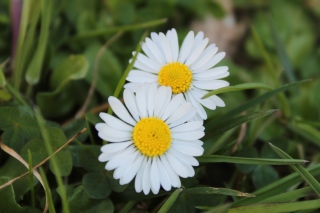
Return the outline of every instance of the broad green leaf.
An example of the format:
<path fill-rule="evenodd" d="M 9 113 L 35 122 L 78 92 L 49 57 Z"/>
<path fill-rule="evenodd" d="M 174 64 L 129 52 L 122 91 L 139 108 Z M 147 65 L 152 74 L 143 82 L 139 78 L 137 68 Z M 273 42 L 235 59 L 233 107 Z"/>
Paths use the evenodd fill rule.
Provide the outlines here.
<path fill-rule="evenodd" d="M 6 83 L 6 80 L 2 69 L 1 68 L 0 66 L 0 87 L 4 87 Z"/>
<path fill-rule="evenodd" d="M 209 155 L 204 155 L 196 158 L 201 163 L 214 163 L 221 162 L 228 163 L 247 164 L 267 165 L 285 165 L 300 164 L 308 162 L 306 160 L 286 159 L 271 159 L 255 158 L 251 158 L 233 157 L 227 156 Z"/>
<path fill-rule="evenodd" d="M 238 191 L 226 188 L 222 188 L 204 187 L 197 187 L 195 188 L 191 188 L 183 190 L 182 194 L 183 193 L 190 194 L 219 194 L 232 196 L 249 197 L 254 197 L 256 196 L 248 193 L 245 193 Z"/>
<path fill-rule="evenodd" d="M 136 24 L 124 26 L 116 27 L 110 27 L 106 29 L 98 29 L 89 31 L 78 35 L 69 39 L 70 40 L 77 40 L 86 39 L 94 37 L 96 37 L 104 35 L 109 35 L 116 32 L 123 31 L 123 32 L 133 30 L 140 29 L 144 29 L 150 27 L 159 25 L 164 23 L 168 20 L 166 19 L 158 19 L 160 20 L 155 20 L 143 23 Z"/>
<path fill-rule="evenodd" d="M 5 144 L 19 153 L 21 148 L 29 141 L 34 138 L 40 138 L 41 136 L 38 125 L 36 121 L 30 114 L 26 112 L 25 108 L 9 107 L 2 107 L 0 110 L 0 129 L 4 131 L 2 135 L 2 139 Z"/>
<path fill-rule="evenodd" d="M 84 119 L 76 119 L 66 126 L 63 126 L 63 129 L 62 129 L 67 139 L 69 139 L 71 138 L 79 132 L 84 128 L 86 127 L 86 123 Z M 77 140 L 81 142 L 86 141 L 84 140 L 88 137 L 88 133 L 87 131 L 81 134 L 81 135 L 77 137 Z"/>
<path fill-rule="evenodd" d="M 236 116 L 236 117 L 229 119 L 223 122 L 218 125 L 212 126 L 210 127 L 212 135 L 216 135 L 227 131 L 240 125 L 266 116 L 279 110 L 275 109 L 268 109 L 266 110 L 261 110 L 256 112 L 252 112 L 248 113 L 245 115 Z"/>
<path fill-rule="evenodd" d="M 101 153 L 100 148 L 102 147 L 98 146 L 86 146 L 81 152 L 79 158 L 81 166 L 88 171 L 104 171 L 105 169 L 105 163 L 100 162 L 98 159 L 98 158 Z"/>
<path fill-rule="evenodd" d="M 83 188 L 86 192 L 90 198 L 95 199 L 101 199 L 105 198 L 109 196 L 111 192 L 111 187 L 108 176 L 105 175 L 105 174 L 98 172 L 91 172 L 84 175 L 82 180 L 83 186 Z"/>
<path fill-rule="evenodd" d="M 253 194 L 257 196 L 253 198 L 244 198 L 240 200 L 233 203 L 232 206 L 235 206 L 244 205 L 256 203 L 273 196 L 277 195 L 286 191 L 287 190 L 291 187 L 302 181 L 302 180 L 301 176 L 297 173 L 293 173 L 289 175 L 264 187 L 252 193 Z M 316 164 L 318 165 L 311 166 L 310 168 L 306 169 L 312 175 L 316 176 L 320 175 L 320 164 Z"/>
<path fill-rule="evenodd" d="M 287 127 L 295 133 L 307 139 L 307 140 L 320 147 L 320 131 L 317 129 L 308 124 L 302 123 L 287 123 Z"/>
<path fill-rule="evenodd" d="M 266 203 L 279 202 L 283 202 L 295 200 L 300 198 L 307 197 L 307 196 L 315 194 L 314 189 L 313 191 L 312 187 L 305 187 L 300 189 L 299 189 L 288 192 L 273 196 L 262 201 L 259 203 Z"/>
<path fill-rule="evenodd" d="M 0 89 L 0 101 L 8 101 L 12 98 L 10 94 L 11 93 L 9 93 L 5 91 Z"/>
<path fill-rule="evenodd" d="M 240 84 L 238 85 L 225 87 L 215 90 L 212 91 L 207 93 L 207 94 L 202 97 L 202 99 L 208 98 L 208 97 L 222 93 L 229 92 L 245 90 L 250 89 L 271 89 L 273 88 L 265 84 L 261 83 L 243 83 L 245 84 Z"/>
<path fill-rule="evenodd" d="M 109 213 L 113 213 L 114 211 L 114 207 L 112 202 L 108 199 L 91 199 L 84 190 L 83 186 L 79 186 L 79 187 L 75 189 L 73 196 L 68 199 L 68 203 L 70 208 L 70 212 L 73 213 L 77 213 L 81 212 L 92 213 L 100 212 Z"/>
<path fill-rule="evenodd" d="M 47 45 L 48 38 L 50 34 L 50 28 L 51 12 L 53 7 L 52 4 L 52 0 L 48 0 L 44 1 L 40 1 L 41 7 L 41 25 L 39 41 L 36 51 L 32 59 L 26 72 L 26 81 L 30 84 L 37 84 L 39 81 L 41 74 L 42 66 Z"/>
<path fill-rule="evenodd" d="M 33 209 L 29 207 L 22 207 L 16 202 L 15 197 L 14 191 L 12 185 L 10 185 L 6 187 L 2 189 L 1 188 L 0 199 L 0 212 L 13 213 L 27 213 L 32 212 L 39 213 L 40 211 L 36 209 Z M 0 185 L 1 185 L 9 181 L 11 179 L 7 178 L 9 177 L 4 176 L 0 177 Z"/>
<path fill-rule="evenodd" d="M 308 183 L 314 190 L 319 196 L 320 194 L 320 184 L 305 168 L 300 165 L 291 165 L 292 168 Z M 280 149 L 275 146 L 271 144 L 270 143 L 271 148 L 282 158 L 287 159 L 292 159 L 289 155 Z"/>
<path fill-rule="evenodd" d="M 320 199 L 317 200 L 305 201 L 298 202 L 284 203 L 259 204 L 251 205 L 246 206 L 236 207 L 229 209 L 228 213 L 249 213 L 253 212 L 270 213 L 291 212 L 295 212 L 301 210 L 315 209 L 320 208 Z"/>
<path fill-rule="evenodd" d="M 254 170 L 252 174 L 252 181 L 256 189 L 263 188 L 264 186 L 274 182 L 279 179 L 279 176 L 277 172 L 273 167 L 266 165 L 258 165 Z"/>
<path fill-rule="evenodd" d="M 72 55 L 62 61 L 54 70 L 50 79 L 50 88 L 54 90 L 58 89 L 58 87 L 60 91 L 62 87 L 70 81 L 72 80 L 76 80 L 83 79 L 85 76 L 88 70 L 88 63 L 86 59 L 83 55 Z"/>
<path fill-rule="evenodd" d="M 247 147 L 249 148 L 245 148 L 239 151 L 235 154 L 235 157 L 239 157 L 244 158 L 242 157 L 249 158 L 259 158 L 259 154 L 256 148 L 252 147 Z M 254 170 L 257 166 L 258 165 L 252 164 L 236 164 L 237 169 L 241 171 L 244 174 L 248 174 Z"/>
<path fill-rule="evenodd" d="M 217 118 L 206 123 L 206 128 L 211 128 L 211 127 L 221 123 L 228 119 L 235 116 L 248 109 L 274 96 L 279 93 L 284 91 L 290 88 L 309 81 L 311 80 L 302 80 L 304 81 L 300 81 L 285 85 L 281 87 L 266 93 L 253 99 L 238 107 Z"/>
<path fill-rule="evenodd" d="M 50 88 L 55 91 L 49 92 L 42 92 L 38 93 L 36 97 L 38 106 L 41 110 L 42 114 L 47 117 L 55 117 L 63 115 L 69 111 L 74 105 L 74 101 L 76 97 L 74 96 L 74 92 L 67 91 L 68 87 L 72 81 L 78 80 L 84 78 L 88 70 L 88 63 L 85 57 L 81 55 L 72 55 L 67 58 L 60 63 L 54 71 L 50 79 Z"/>
<path fill-rule="evenodd" d="M 159 210 L 158 213 L 166 213 L 170 208 L 176 200 L 181 192 L 182 192 L 183 189 L 179 188 L 180 189 L 176 189 L 170 196 L 167 200 L 162 206 Z"/>

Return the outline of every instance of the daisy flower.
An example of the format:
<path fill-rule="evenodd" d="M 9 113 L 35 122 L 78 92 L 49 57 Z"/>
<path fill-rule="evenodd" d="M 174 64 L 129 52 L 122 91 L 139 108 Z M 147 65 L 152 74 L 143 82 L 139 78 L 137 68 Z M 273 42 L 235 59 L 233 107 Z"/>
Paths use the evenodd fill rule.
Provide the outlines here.
<path fill-rule="evenodd" d="M 147 38 L 141 47 L 146 55 L 139 53 L 134 64 L 134 69 L 129 72 L 126 80 L 130 82 L 123 87 L 130 88 L 135 92 L 140 84 L 146 82 L 156 82 L 160 86 L 170 86 L 173 94 L 183 94 L 186 100 L 196 107 L 198 112 L 197 116 L 207 120 L 207 115 L 203 107 L 204 106 L 209 109 L 214 110 L 218 106 L 224 108 L 225 104 L 222 99 L 215 95 L 205 99 L 200 99 L 210 90 L 215 90 L 224 87 L 229 86 L 228 82 L 220 79 L 229 75 L 228 66 L 212 67 L 222 60 L 225 55 L 224 52 L 217 53 L 218 49 L 213 43 L 207 46 L 209 39 L 204 37 L 203 32 L 200 32 L 195 36 L 193 31 L 190 31 L 184 40 L 179 51 L 178 37 L 175 29 L 171 29 L 166 34 L 160 33 L 161 34 L 151 33 L 151 38 Z"/>
<path fill-rule="evenodd" d="M 204 150 L 202 149 L 203 142 L 198 139 L 204 136 L 204 129 L 202 121 L 197 121 L 187 122 L 196 113 L 196 109 L 189 103 L 185 101 L 181 93 L 172 97 L 172 88 L 163 86 L 157 87 L 157 83 L 144 84 L 137 88 L 136 94 L 129 89 L 125 89 L 123 96 L 126 107 L 115 97 L 109 97 L 108 101 L 114 112 L 118 118 L 105 113 L 100 113 L 100 116 L 104 123 L 99 123 L 95 126 L 98 131 L 99 137 L 111 143 L 102 146 L 99 161 L 106 162 L 105 170 L 114 170 L 114 179 L 120 179 L 120 184 L 127 184 L 135 178 L 135 189 L 138 193 L 142 191 L 147 194 L 151 191 L 156 195 L 159 191 L 161 186 L 168 191 L 173 187 L 181 187 L 180 177 L 186 178 L 194 176 L 195 172 L 192 166 L 199 166 L 198 161 L 193 157 L 202 155 Z"/>

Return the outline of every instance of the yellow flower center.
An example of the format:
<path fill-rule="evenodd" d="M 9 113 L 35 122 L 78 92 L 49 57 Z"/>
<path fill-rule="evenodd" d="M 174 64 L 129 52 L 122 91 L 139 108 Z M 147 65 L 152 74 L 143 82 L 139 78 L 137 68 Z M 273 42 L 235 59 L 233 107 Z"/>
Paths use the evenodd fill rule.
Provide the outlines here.
<path fill-rule="evenodd" d="M 155 117 L 150 117 L 146 118 L 142 118 L 136 125 L 133 130 L 133 140 L 135 145 L 139 150 L 143 154 L 150 157 L 161 155 L 165 153 L 169 149 L 171 142 L 171 133 L 168 125 L 164 121 L 159 118 Z"/>
<path fill-rule="evenodd" d="M 172 62 L 174 63 L 165 64 L 167 65 L 163 66 L 159 72 L 158 77 L 158 81 L 160 85 L 165 86 L 169 86 L 172 88 L 172 92 L 176 94 L 181 93 L 187 91 L 190 87 L 192 79 L 192 73 L 186 65 L 179 62 Z"/>

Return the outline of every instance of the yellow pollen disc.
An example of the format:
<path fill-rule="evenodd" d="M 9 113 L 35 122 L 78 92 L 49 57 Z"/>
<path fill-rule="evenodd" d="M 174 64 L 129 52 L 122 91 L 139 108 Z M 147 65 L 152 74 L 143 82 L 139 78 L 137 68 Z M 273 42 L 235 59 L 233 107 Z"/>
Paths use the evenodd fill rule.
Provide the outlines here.
<path fill-rule="evenodd" d="M 167 65 L 163 66 L 159 72 L 158 77 L 158 81 L 160 85 L 165 86 L 169 86 L 172 88 L 172 92 L 176 94 L 181 93 L 187 91 L 190 87 L 192 80 L 192 73 L 186 65 L 179 62 L 172 62 L 174 63 L 165 64 Z"/>
<path fill-rule="evenodd" d="M 169 149 L 171 142 L 171 133 L 168 125 L 164 121 L 159 118 L 155 117 L 150 117 L 146 118 L 142 118 L 136 125 L 133 130 L 133 140 L 135 145 L 139 150 L 143 154 L 150 157 L 161 155 L 165 153 Z"/>

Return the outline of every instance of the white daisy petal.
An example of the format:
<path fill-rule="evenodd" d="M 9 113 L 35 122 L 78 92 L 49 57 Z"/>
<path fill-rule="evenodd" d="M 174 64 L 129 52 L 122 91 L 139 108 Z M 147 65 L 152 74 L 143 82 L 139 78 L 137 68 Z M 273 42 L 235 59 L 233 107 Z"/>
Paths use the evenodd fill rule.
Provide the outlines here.
<path fill-rule="evenodd" d="M 118 167 L 123 161 L 122 162 L 123 158 L 124 158 L 134 153 L 135 149 L 134 150 L 133 146 L 130 146 L 124 150 L 116 156 L 110 160 L 108 162 L 105 167 L 108 170 L 112 170 Z"/>
<path fill-rule="evenodd" d="M 158 162 L 158 166 L 160 178 L 160 182 L 162 186 L 166 191 L 170 191 L 171 189 L 171 181 L 169 176 L 168 173 L 164 167 L 163 163 L 162 162 L 159 157 Z"/>
<path fill-rule="evenodd" d="M 204 109 L 200 103 L 193 97 L 192 93 L 188 91 L 189 92 L 185 93 L 187 100 L 191 102 L 193 106 L 197 108 L 197 112 L 198 112 L 202 119 L 207 119 L 207 115 Z"/>
<path fill-rule="evenodd" d="M 168 63 L 172 62 L 172 54 L 170 45 L 168 40 L 167 39 L 167 38 L 163 33 L 159 33 L 161 34 L 159 35 L 162 48 L 163 52 L 165 56 L 166 62 Z"/>
<path fill-rule="evenodd" d="M 165 104 L 167 101 L 171 96 L 171 94 L 168 94 L 167 91 L 168 91 L 167 88 L 162 86 L 163 87 L 158 88 L 156 95 L 155 105 L 154 114 L 156 116 L 158 116 L 164 107 L 166 107 Z"/>
<path fill-rule="evenodd" d="M 218 63 L 224 58 L 225 54 L 225 52 L 220 52 L 210 59 L 208 63 L 197 69 L 193 70 L 193 73 L 198 73 L 206 70 L 209 69 Z"/>
<path fill-rule="evenodd" d="M 192 45 L 192 50 L 195 50 L 199 44 L 203 41 L 204 35 L 205 34 L 201 31 L 199 32 L 198 32 L 194 39 L 193 46 Z"/>
<path fill-rule="evenodd" d="M 136 93 L 136 101 L 138 108 L 139 113 L 141 118 L 147 117 L 148 116 L 147 109 L 147 99 L 146 92 L 147 92 L 144 87 L 146 87 L 143 85 L 138 88 L 138 89 Z"/>
<path fill-rule="evenodd" d="M 216 105 L 210 98 L 202 99 L 202 98 L 206 93 L 207 95 L 207 91 L 201 90 L 197 88 L 193 88 L 190 92 L 197 101 L 201 104 L 209 109 L 213 110 L 216 109 Z M 199 92 L 200 91 L 202 92 Z"/>
<path fill-rule="evenodd" d="M 191 68 L 194 70 L 199 68 L 206 64 L 213 56 L 217 53 L 218 49 L 215 45 L 216 44 L 211 44 L 206 48 L 198 59 L 192 64 Z"/>
<path fill-rule="evenodd" d="M 146 72 L 154 73 L 158 73 L 158 70 L 154 69 L 150 67 L 138 60 L 137 59 L 134 63 L 134 67 Z M 130 59 L 129 62 L 130 63 L 133 61 Z"/>
<path fill-rule="evenodd" d="M 197 60 L 202 53 L 209 41 L 209 39 L 207 38 L 205 39 L 198 45 L 196 47 L 192 52 L 187 59 L 185 63 L 188 66 L 190 66 L 193 62 Z"/>
<path fill-rule="evenodd" d="M 129 142 L 115 143 L 110 143 L 102 146 L 100 150 L 101 150 L 101 152 L 108 154 L 114 153 L 122 150 L 126 148 L 134 142 L 130 141 L 127 141 Z"/>
<path fill-rule="evenodd" d="M 204 81 L 198 82 L 200 81 L 194 81 L 193 84 L 195 87 L 202 89 L 209 90 L 214 90 L 229 86 L 229 82 L 222 80 L 211 80 L 209 81 Z"/>
<path fill-rule="evenodd" d="M 158 48 L 150 38 L 146 38 L 146 44 L 153 55 L 157 60 L 159 63 L 163 65 L 164 63 L 165 65 L 165 62 L 161 52 L 162 51 L 158 49 Z"/>
<path fill-rule="evenodd" d="M 169 125 L 170 128 L 172 128 L 176 126 L 180 125 L 185 122 L 192 118 L 197 112 L 196 108 L 192 107 L 188 113 L 186 115 L 182 116 L 181 117 L 170 124 Z"/>
<path fill-rule="evenodd" d="M 105 123 L 99 123 L 97 124 L 96 125 L 96 129 L 100 132 L 104 133 L 106 135 L 113 137 L 120 138 L 124 137 L 125 138 L 130 138 L 131 134 L 131 131 L 124 131 L 113 128 L 107 124 Z"/>
<path fill-rule="evenodd" d="M 132 131 L 133 129 L 133 127 L 118 119 L 109 114 L 102 112 L 99 115 L 101 119 L 105 122 L 110 126 L 114 128 L 119 130 Z"/>
<path fill-rule="evenodd" d="M 130 138 L 126 137 L 115 137 L 108 135 L 107 135 L 104 133 L 100 131 L 98 132 L 98 136 L 102 139 L 106 141 L 115 142 L 125 142 L 130 140 Z"/>
<path fill-rule="evenodd" d="M 106 153 L 101 153 L 98 158 L 99 161 L 102 162 L 106 162 L 118 155 L 120 152 L 119 150 L 119 152 L 111 153 L 112 154 Z"/>
<path fill-rule="evenodd" d="M 189 55 L 190 51 L 191 51 L 194 39 L 194 32 L 192 31 L 190 31 L 184 40 L 181 47 L 178 60 L 180 63 L 184 63 L 185 61 Z"/>
<path fill-rule="evenodd" d="M 144 169 L 142 180 L 142 188 L 145 195 L 146 195 L 150 192 L 151 186 L 150 169 L 151 171 L 151 158 L 149 158 Z"/>
<path fill-rule="evenodd" d="M 192 121 L 194 122 L 189 122 L 178 126 L 170 129 L 171 132 L 177 132 L 175 133 L 186 132 L 193 131 L 203 126 L 203 121 Z"/>
<path fill-rule="evenodd" d="M 113 174 L 113 176 L 115 179 L 119 179 L 125 175 L 127 171 L 131 168 L 131 164 L 129 167 L 128 164 L 134 162 L 139 153 L 139 151 L 135 151 L 133 154 L 126 156 L 121 160 L 121 164 L 116 168 Z M 120 184 L 122 185 L 125 184 L 121 182 Z"/>
<path fill-rule="evenodd" d="M 168 155 L 169 153 L 171 154 L 177 158 L 178 158 L 182 161 L 183 161 L 193 169 L 191 170 L 195 170 L 190 166 L 198 166 L 199 164 L 199 163 L 193 156 L 187 155 L 184 154 L 180 152 L 174 148 L 173 148 L 168 151 Z"/>
<path fill-rule="evenodd" d="M 172 98 L 172 99 L 168 105 L 168 106 L 163 114 L 162 119 L 165 120 L 170 116 L 171 116 L 174 111 L 183 103 L 184 99 L 183 95 L 181 94 L 179 94 Z"/>
<path fill-rule="evenodd" d="M 166 156 L 165 155 L 161 155 L 163 156 L 160 156 L 161 161 L 163 166 L 168 174 L 169 177 L 172 185 L 174 187 L 179 187 L 181 186 L 181 182 L 178 176 L 178 175 L 169 163 Z"/>
<path fill-rule="evenodd" d="M 190 177 L 191 173 L 190 171 L 190 167 L 192 168 L 191 166 L 186 163 L 170 153 L 169 154 L 169 151 L 165 154 L 172 167 L 179 176 L 185 178 Z"/>
<path fill-rule="evenodd" d="M 135 189 L 137 193 L 140 193 L 142 190 L 143 180 L 142 180 L 144 172 L 145 167 L 147 162 L 147 158 L 145 157 L 144 157 L 139 170 L 137 173 L 135 180 Z"/>
<path fill-rule="evenodd" d="M 136 70 L 131 70 L 129 73 L 129 74 L 126 79 L 127 81 L 136 82 L 153 82 L 157 81 L 158 76 L 147 72 Z"/>
<path fill-rule="evenodd" d="M 132 91 L 128 89 L 125 89 L 123 95 L 124 101 L 130 112 L 133 117 L 136 121 L 140 121 L 138 108 L 137 106 L 135 97 Z"/>
<path fill-rule="evenodd" d="M 202 131 L 193 131 L 191 132 L 176 133 L 172 133 L 171 136 L 174 139 L 190 141 L 199 139 L 203 137 L 204 136 L 204 132 Z"/>
<path fill-rule="evenodd" d="M 209 97 L 217 106 L 221 107 L 225 107 L 225 104 L 223 100 L 216 95 Z"/>
<path fill-rule="evenodd" d="M 108 98 L 108 101 L 115 114 L 121 119 L 127 123 L 132 124 L 130 125 L 135 125 L 136 123 L 130 115 L 126 109 L 120 101 L 114 97 L 112 97 L 112 96 Z"/>
<path fill-rule="evenodd" d="M 126 175 L 122 177 L 122 182 L 123 184 L 127 184 L 136 176 L 138 171 L 139 171 L 139 167 L 140 169 L 142 165 L 142 163 L 144 159 L 143 155 L 139 154 L 139 155 L 132 164 L 129 168 Z"/>
<path fill-rule="evenodd" d="M 139 87 L 141 83 L 126 83 L 124 86 L 125 89 L 129 89 L 133 92 L 136 92 L 138 87 Z"/>
<path fill-rule="evenodd" d="M 192 76 L 195 78 L 206 80 L 206 79 L 211 78 L 217 76 L 219 76 L 226 73 L 227 71 L 228 73 L 228 67 L 226 66 L 220 66 L 222 67 L 218 67 L 210 69 L 209 70 L 198 73 L 196 73 Z"/>
<path fill-rule="evenodd" d="M 155 84 L 150 84 L 148 89 L 147 91 L 148 95 L 147 100 L 147 106 L 148 114 L 151 118 L 154 114 L 154 109 L 156 96 L 157 90 L 157 85 Z"/>
<path fill-rule="evenodd" d="M 151 70 L 158 70 L 162 67 L 161 66 L 159 63 L 155 63 L 155 62 L 151 60 L 147 57 L 144 55 L 140 53 L 137 56 L 136 60 L 137 60 L 149 67 L 153 69 Z M 135 53 L 136 52 L 133 52 L 133 56 Z"/>
<path fill-rule="evenodd" d="M 154 194 L 158 194 L 158 193 L 160 189 L 160 176 L 158 166 L 157 160 L 158 162 L 158 157 L 154 157 L 152 160 L 151 168 L 150 172 L 151 188 L 151 189 Z"/>
<path fill-rule="evenodd" d="M 152 40 L 153 42 L 157 47 L 160 52 L 162 57 L 164 60 L 164 62 L 166 58 L 162 48 L 160 37 L 157 33 L 152 32 L 151 35 Z"/>
<path fill-rule="evenodd" d="M 172 57 L 173 61 L 177 61 L 178 60 L 179 52 L 179 46 L 177 33 L 175 29 L 172 29 L 171 32 L 170 41 L 172 52 Z"/>
<path fill-rule="evenodd" d="M 166 93 L 169 95 L 167 95 L 165 100 L 164 101 L 163 106 L 161 110 L 158 115 L 158 117 L 160 117 L 161 118 L 168 107 L 169 102 L 170 103 L 172 96 L 172 91 L 171 87 L 165 87 L 166 89 Z"/>
<path fill-rule="evenodd" d="M 170 124 L 175 121 L 188 114 L 192 108 L 192 105 L 189 103 L 185 103 L 183 104 L 172 113 L 172 114 L 166 121 L 167 124 Z"/>
<path fill-rule="evenodd" d="M 200 156 L 202 155 L 204 151 L 203 147 L 198 145 L 198 144 L 193 143 L 193 141 L 183 141 L 173 140 L 172 145 L 170 145 L 180 152 L 186 155 L 195 156 Z"/>

